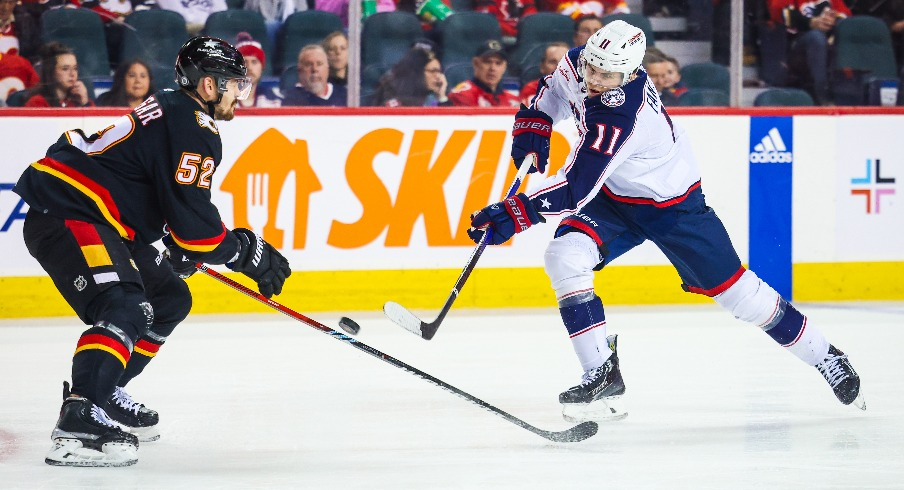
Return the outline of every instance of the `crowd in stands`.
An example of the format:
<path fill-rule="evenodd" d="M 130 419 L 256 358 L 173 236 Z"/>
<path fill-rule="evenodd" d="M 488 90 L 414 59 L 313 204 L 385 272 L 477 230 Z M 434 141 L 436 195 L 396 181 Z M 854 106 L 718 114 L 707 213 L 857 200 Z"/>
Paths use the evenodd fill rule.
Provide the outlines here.
<path fill-rule="evenodd" d="M 122 55 L 121 46 L 132 27 L 129 16 L 144 10 L 171 10 L 181 15 L 188 36 L 209 32 L 208 20 L 221 11 L 237 10 L 258 13 L 264 28 L 256 31 L 253 25 L 229 38 L 244 56 L 255 89 L 241 107 L 314 106 L 344 106 L 348 104 L 348 0 L 214 0 L 185 2 L 181 0 L 0 0 L 0 104 L 34 107 L 135 106 L 157 87 L 173 87 L 156 61 Z M 444 63 L 443 25 L 455 13 L 450 0 L 362 0 L 362 10 L 366 16 L 381 12 L 406 12 L 417 18 L 420 28 L 405 53 L 389 62 L 361 68 L 379 72 L 361 85 L 361 105 L 434 107 L 439 106 L 514 107 L 529 103 L 543 77 L 551 73 L 570 48 L 580 46 L 613 15 L 632 15 L 624 0 L 470 0 L 472 12 L 490 14 L 499 27 L 485 38 L 471 39 L 470 62 Z M 745 54 L 762 68 L 761 84 L 802 88 L 816 105 L 833 105 L 841 92 L 863 93 L 878 78 L 897 87 L 904 59 L 904 0 L 761 0 L 745 3 Z M 79 78 L 78 50 L 54 40 L 41 25 L 47 11 L 74 8 L 93 10 L 101 19 L 110 69 L 105 75 Z M 835 65 L 839 25 L 853 16 L 868 16 L 883 21 L 894 62 L 894 72 L 881 74 L 859 67 L 840 71 Z M 682 82 L 682 69 L 675 57 L 651 43 L 643 64 L 666 105 L 686 105 L 698 88 L 689 78 Z M 334 32 L 308 40 L 284 54 L 283 26 L 294 14 L 311 10 L 325 11 L 339 17 Z M 520 45 L 519 28 L 526 18 L 541 13 L 567 20 L 567 38 L 558 33 L 530 49 Z M 642 11 L 650 17 L 690 12 L 702 8 L 696 0 L 646 0 Z M 723 33 L 725 0 L 714 0 L 716 13 L 707 24 Z M 722 45 L 713 47 L 713 61 L 720 62 Z M 95 85 L 110 89 L 97 91 Z"/>

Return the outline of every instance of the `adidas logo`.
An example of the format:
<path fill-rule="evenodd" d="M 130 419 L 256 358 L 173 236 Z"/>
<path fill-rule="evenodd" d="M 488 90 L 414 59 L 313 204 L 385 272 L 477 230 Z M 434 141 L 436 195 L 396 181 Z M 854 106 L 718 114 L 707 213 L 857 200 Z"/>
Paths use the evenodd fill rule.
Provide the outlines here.
<path fill-rule="evenodd" d="M 764 136 L 759 144 L 755 145 L 753 150 L 749 156 L 749 161 L 753 163 L 791 163 L 793 155 L 792 152 L 788 151 L 779 131 L 774 127 Z"/>

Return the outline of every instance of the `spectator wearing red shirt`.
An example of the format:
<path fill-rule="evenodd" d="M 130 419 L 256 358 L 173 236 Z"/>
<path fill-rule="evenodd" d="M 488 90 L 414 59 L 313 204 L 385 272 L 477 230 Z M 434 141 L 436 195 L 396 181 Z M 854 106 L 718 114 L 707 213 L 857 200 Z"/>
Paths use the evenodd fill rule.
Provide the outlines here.
<path fill-rule="evenodd" d="M 556 68 L 560 60 L 567 54 L 569 47 L 565 42 L 555 42 L 547 45 L 540 62 L 539 67 L 541 75 L 541 79 L 552 73 Z M 539 78 L 524 85 L 521 90 L 520 95 L 522 102 L 526 105 L 530 105 L 530 100 L 536 95 L 540 80 Z"/>
<path fill-rule="evenodd" d="M 33 87 L 39 83 L 39 78 L 37 74 L 29 61 L 14 53 L 0 53 L 0 105 L 3 105 L 10 94 Z"/>
<path fill-rule="evenodd" d="M 78 107 L 93 106 L 94 104 L 89 97 L 87 89 L 84 83 L 78 79 L 78 68 L 76 56 L 71 49 L 58 42 L 51 42 L 42 47 L 41 68 L 41 83 L 35 86 L 31 97 L 25 102 L 25 107 Z"/>
<path fill-rule="evenodd" d="M 830 104 L 829 95 L 828 70 L 830 40 L 834 27 L 839 20 L 851 15 L 850 9 L 840 0 L 769 0 L 769 13 L 772 21 L 784 25 L 791 36 L 788 66 L 793 77 L 800 80 L 805 89 L 810 92 L 817 104 Z"/>
<path fill-rule="evenodd" d="M 630 13 L 630 10 L 625 0 L 544 0 L 541 4 L 541 8 L 546 11 L 558 13 L 569 16 L 576 20 L 581 17 L 588 15 L 593 15 L 600 17 L 607 15 L 619 13 Z"/>
<path fill-rule="evenodd" d="M 503 36 L 512 37 L 517 37 L 517 25 L 521 19 L 537 12 L 535 0 L 475 0 L 474 5 L 474 11 L 493 14 L 497 19 Z"/>
<path fill-rule="evenodd" d="M 40 43 L 38 25 L 34 18 L 27 12 L 23 6 L 18 5 L 18 0 L 0 0 L 0 53 L 13 53 L 29 59 L 36 58 Z"/>
<path fill-rule="evenodd" d="M 461 82 L 450 92 L 449 97 L 453 106 L 494 107 L 519 107 L 520 99 L 515 95 L 505 91 L 502 86 L 502 78 L 507 68 L 507 57 L 502 43 L 497 40 L 490 40 L 480 46 L 472 60 L 474 76 L 471 80 Z"/>

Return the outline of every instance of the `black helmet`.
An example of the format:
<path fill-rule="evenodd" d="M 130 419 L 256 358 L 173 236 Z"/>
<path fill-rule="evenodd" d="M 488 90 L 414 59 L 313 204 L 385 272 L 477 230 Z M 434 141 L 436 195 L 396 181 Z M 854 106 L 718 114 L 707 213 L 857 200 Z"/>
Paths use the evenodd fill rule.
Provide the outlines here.
<path fill-rule="evenodd" d="M 245 77 L 247 72 L 243 56 L 229 43 L 218 38 L 206 36 L 199 36 L 189 40 L 180 48 L 175 65 L 176 81 L 180 87 L 194 89 L 204 76 L 209 76 L 214 78 L 221 93 L 225 91 L 226 82 L 230 79 Z"/>

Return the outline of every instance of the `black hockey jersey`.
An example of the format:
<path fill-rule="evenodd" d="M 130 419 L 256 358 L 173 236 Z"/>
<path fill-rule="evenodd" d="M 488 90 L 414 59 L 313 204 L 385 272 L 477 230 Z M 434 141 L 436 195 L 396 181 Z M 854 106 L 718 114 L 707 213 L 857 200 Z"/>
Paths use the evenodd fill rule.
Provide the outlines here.
<path fill-rule="evenodd" d="M 168 228 L 175 242 L 195 259 L 214 264 L 230 261 L 238 251 L 238 240 L 227 230 L 211 200 L 212 178 L 222 155 L 222 144 L 216 124 L 200 104 L 184 92 L 165 90 L 157 93 L 107 128 L 87 137 L 80 129 L 67 131 L 48 149 L 46 157 L 30 165 L 13 189 L 33 208 L 60 218 L 105 224 L 114 227 L 124 239 L 146 244 L 159 240 Z"/>

